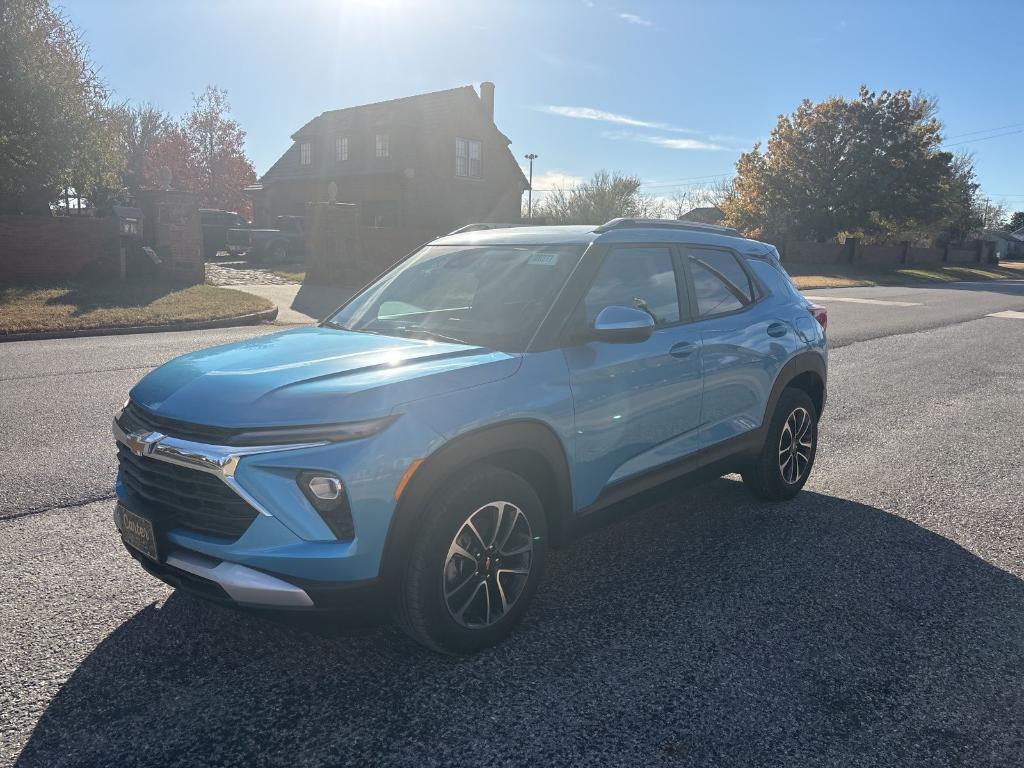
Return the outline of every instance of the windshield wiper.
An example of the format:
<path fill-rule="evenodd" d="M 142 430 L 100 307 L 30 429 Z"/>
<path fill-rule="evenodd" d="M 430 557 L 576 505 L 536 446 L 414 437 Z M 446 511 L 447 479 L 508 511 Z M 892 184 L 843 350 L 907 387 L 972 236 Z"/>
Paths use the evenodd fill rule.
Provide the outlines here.
<path fill-rule="evenodd" d="M 433 330 L 426 329 L 419 327 L 403 327 L 395 330 L 400 333 L 421 335 L 431 339 L 464 345 L 469 344 L 466 341 L 442 334 Z"/>

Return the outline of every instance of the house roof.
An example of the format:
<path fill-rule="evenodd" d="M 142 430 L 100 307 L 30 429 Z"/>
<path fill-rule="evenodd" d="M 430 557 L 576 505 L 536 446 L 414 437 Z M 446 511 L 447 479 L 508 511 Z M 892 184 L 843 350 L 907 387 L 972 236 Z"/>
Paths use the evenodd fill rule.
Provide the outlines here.
<path fill-rule="evenodd" d="M 311 133 L 318 133 L 344 118 L 357 112 L 380 112 L 409 110 L 414 109 L 423 114 L 436 113 L 471 95 L 478 104 L 480 102 L 473 85 L 467 85 L 458 87 L 398 98 L 326 111 L 309 121 L 290 137 L 296 141 L 300 138 Z"/>
<path fill-rule="evenodd" d="M 978 231 L 985 237 L 1024 242 L 1024 228 L 1015 232 L 1011 232 L 1007 230 L 984 228 Z"/>
<path fill-rule="evenodd" d="M 309 121 L 290 136 L 295 141 L 344 129 L 347 122 L 357 118 L 362 121 L 372 121 L 376 119 L 415 122 L 427 131 L 448 119 L 450 115 L 464 109 L 478 110 L 481 117 L 492 125 L 507 147 L 511 144 L 511 139 L 494 126 L 491 116 L 485 113 L 485 108 L 473 84 L 459 87 L 326 111 Z M 261 180 L 274 178 L 278 174 L 287 152 L 262 176 Z M 524 189 L 528 188 L 529 182 L 509 149 L 508 158 L 515 167 Z"/>
<path fill-rule="evenodd" d="M 695 221 L 711 221 L 718 222 L 724 220 L 724 213 L 718 206 L 710 206 L 706 207 L 696 207 L 678 217 L 680 220 Z"/>

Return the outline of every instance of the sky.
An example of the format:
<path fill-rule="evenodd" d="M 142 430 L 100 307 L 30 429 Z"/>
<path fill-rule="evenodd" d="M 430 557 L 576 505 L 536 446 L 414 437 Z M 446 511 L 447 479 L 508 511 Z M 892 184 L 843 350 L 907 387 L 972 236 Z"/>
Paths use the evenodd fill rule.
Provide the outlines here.
<path fill-rule="evenodd" d="M 665 197 L 731 176 L 738 154 L 767 138 L 779 114 L 792 112 L 803 98 L 854 97 L 861 82 L 876 90 L 910 89 L 937 98 L 949 149 L 972 151 L 983 192 L 1013 210 L 1024 210 L 1024 1 L 861 0 L 857 2 L 572 0 L 497 2 L 458 0 L 181 0 L 138 3 L 125 0 L 76 0 L 59 6 L 81 31 L 99 71 L 118 99 L 151 104 L 179 117 L 208 83 L 227 89 L 235 117 L 247 132 L 246 149 L 260 175 L 290 146 L 290 134 L 323 111 L 490 80 L 496 84 L 495 118 L 517 158 L 535 152 L 534 185 L 538 190 L 571 183 L 605 167 L 642 178 L 645 192 Z"/>

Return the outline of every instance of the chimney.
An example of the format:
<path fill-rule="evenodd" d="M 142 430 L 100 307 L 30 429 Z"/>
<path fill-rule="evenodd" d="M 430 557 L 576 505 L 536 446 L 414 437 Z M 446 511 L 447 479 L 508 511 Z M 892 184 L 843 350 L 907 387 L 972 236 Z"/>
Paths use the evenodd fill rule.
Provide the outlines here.
<path fill-rule="evenodd" d="M 489 81 L 485 81 L 480 84 L 480 98 L 482 103 L 489 118 L 494 122 L 494 96 L 495 84 Z"/>

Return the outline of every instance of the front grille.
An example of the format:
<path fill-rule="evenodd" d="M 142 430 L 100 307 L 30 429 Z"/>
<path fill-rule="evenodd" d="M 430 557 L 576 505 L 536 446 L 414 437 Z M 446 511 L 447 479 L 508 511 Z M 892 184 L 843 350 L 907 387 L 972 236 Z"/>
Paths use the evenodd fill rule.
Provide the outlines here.
<path fill-rule="evenodd" d="M 123 410 L 118 420 L 120 426 L 126 433 L 155 431 L 189 441 L 220 445 L 230 445 L 233 437 L 241 432 L 237 429 L 200 425 L 159 416 L 150 412 L 133 402 L 129 402 Z"/>
<path fill-rule="evenodd" d="M 117 448 L 122 480 L 128 491 L 139 501 L 145 504 L 145 509 L 139 511 L 151 516 L 160 528 L 168 530 L 178 528 L 216 537 L 234 540 L 242 535 L 259 513 L 218 478 L 194 469 L 179 466 L 149 457 L 135 455 L 129 448 L 119 442 Z"/>

